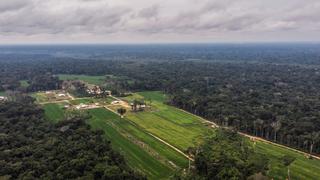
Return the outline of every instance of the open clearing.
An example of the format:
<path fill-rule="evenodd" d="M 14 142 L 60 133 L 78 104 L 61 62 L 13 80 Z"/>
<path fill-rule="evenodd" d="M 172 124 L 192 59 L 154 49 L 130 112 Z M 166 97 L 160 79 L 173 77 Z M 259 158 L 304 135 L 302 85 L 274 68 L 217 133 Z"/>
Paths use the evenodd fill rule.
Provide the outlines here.
<path fill-rule="evenodd" d="M 37 102 L 41 104 L 42 103 L 54 103 L 58 102 L 71 100 L 72 98 L 67 92 L 60 90 L 57 90 L 53 91 L 39 92 L 31 94 L 31 96 L 35 98 Z"/>
<path fill-rule="evenodd" d="M 75 75 L 63 74 L 59 74 L 58 76 L 60 80 L 80 80 L 86 82 L 90 84 L 98 85 L 102 85 L 105 81 L 106 76 L 96 76 L 80 75 Z"/>
<path fill-rule="evenodd" d="M 161 156 L 164 158 L 171 158 L 175 160 L 177 164 L 183 165 L 186 164 L 186 160 L 178 154 L 161 144 L 154 139 L 127 122 L 114 113 L 101 108 L 102 109 L 93 109 L 88 111 L 92 116 L 91 120 L 88 122 L 93 128 L 102 130 L 105 132 L 105 136 L 111 141 L 113 146 L 119 150 L 124 154 L 128 161 L 129 165 L 136 169 L 143 171 L 149 178 L 154 179 L 166 179 L 174 173 L 174 169 L 168 164 L 160 162 Z M 152 149 L 155 148 L 159 154 L 159 157 L 154 156 L 147 152 L 147 147 L 142 147 L 149 145 Z M 139 140 L 144 140 L 145 146 L 141 141 L 139 145 Z M 132 140 L 133 138 L 137 138 L 136 140 Z M 164 156 L 168 154 L 168 157 Z"/>
<path fill-rule="evenodd" d="M 22 87 L 28 87 L 29 85 L 28 81 L 26 80 L 21 80 L 20 83 Z"/>
<path fill-rule="evenodd" d="M 0 91 L 0 96 L 6 96 L 6 95 L 5 91 Z"/>
<path fill-rule="evenodd" d="M 268 175 L 273 178 L 276 179 L 285 179 L 287 172 L 287 168 L 282 165 L 281 160 L 280 158 L 285 155 L 291 155 L 295 157 L 296 157 L 296 159 L 292 165 L 290 165 L 291 176 L 292 178 L 290 179 L 299 179 L 303 180 L 310 179 L 319 179 L 320 173 L 320 161 L 315 159 L 309 159 L 307 158 L 303 155 L 299 153 L 280 147 L 262 142 L 257 142 L 255 146 L 255 148 L 258 153 L 265 154 L 270 160 L 270 170 Z"/>
<path fill-rule="evenodd" d="M 45 117 L 49 120 L 53 122 L 58 122 L 58 121 L 63 119 L 64 117 L 64 113 L 65 113 L 63 109 L 64 104 L 58 103 L 47 103 L 49 104 L 45 104 L 44 107 L 45 113 Z"/>
<path fill-rule="evenodd" d="M 176 120 L 173 127 L 177 127 L 177 125 L 185 125 L 192 122 L 198 122 L 199 120 L 197 117 L 194 121 L 195 116 L 185 113 L 181 113 L 182 111 L 173 107 L 165 105 L 161 102 L 165 102 L 166 96 L 160 92 L 139 92 L 141 93 L 136 93 L 131 96 L 124 98 L 125 100 L 130 101 L 134 99 L 145 99 L 148 104 L 148 99 L 152 99 L 151 105 L 155 107 L 148 111 L 136 113 L 128 113 L 127 118 L 135 122 L 145 128 L 149 131 L 153 133 L 158 133 L 157 128 L 161 129 L 161 131 L 166 131 L 167 134 L 161 135 L 162 133 L 157 134 L 158 137 L 164 138 L 174 144 L 174 139 L 179 139 L 179 137 L 166 137 L 175 134 L 167 130 L 163 121 Z M 292 179 L 318 179 L 320 175 L 320 161 L 315 159 L 308 159 L 302 154 L 288 149 L 263 142 L 258 142 L 254 145 L 256 151 L 262 155 L 266 155 L 270 160 L 270 169 L 267 176 L 277 179 L 285 179 L 287 171 L 286 167 L 283 166 L 281 162 L 281 157 L 287 154 L 289 154 L 297 158 L 295 162 L 290 166 Z M 192 128 L 186 128 L 189 132 L 185 134 L 179 134 L 184 137 L 192 139 L 199 136 L 195 134 L 192 136 L 188 136 L 188 134 L 195 132 Z M 191 143 L 180 143 L 180 142 L 175 145 L 182 148 Z M 205 124 L 192 123 L 195 124 L 204 128 Z M 184 120 L 180 120 L 181 117 Z M 157 122 L 153 122 L 154 119 Z M 172 127 L 168 128 L 171 129 Z"/>
<path fill-rule="evenodd" d="M 128 112 L 126 117 L 131 121 L 148 131 L 173 145 L 181 150 L 185 151 L 189 147 L 193 147 L 200 143 L 203 136 L 207 133 L 211 133 L 214 131 L 205 124 L 200 117 L 195 116 L 182 111 L 181 110 L 163 103 L 167 97 L 163 93 L 154 91 L 152 92 L 140 92 L 124 98 L 125 100 L 130 102 L 134 99 L 142 99 L 144 98 L 147 103 L 151 100 L 151 108 L 144 111 L 135 113 L 133 112 Z"/>
<path fill-rule="evenodd" d="M 127 120 L 125 119 L 121 119 L 118 115 L 103 108 L 94 109 L 86 110 L 93 117 L 87 122 L 95 129 L 100 129 L 104 131 L 107 139 L 111 141 L 114 147 L 120 150 L 120 151 L 128 160 L 130 166 L 143 172 L 151 179 L 166 179 L 173 175 L 175 171 L 188 167 L 188 159 L 167 145 L 161 142 Z M 63 119 L 65 111 L 63 108 L 66 103 L 61 102 L 59 103 L 44 103 L 45 114 L 48 120 L 53 122 L 57 122 L 62 119 Z M 70 100 L 70 104 L 89 103 L 95 102 L 98 99 L 90 98 L 80 98 L 82 99 Z"/>
<path fill-rule="evenodd" d="M 123 99 L 129 102 L 135 99 L 144 99 L 151 108 L 147 108 L 144 112 L 133 113 L 128 111 L 124 119 L 119 118 L 119 116 L 103 108 L 87 110 L 93 117 L 88 123 L 96 129 L 101 129 L 106 133 L 105 135 L 112 143 L 114 147 L 119 149 L 124 155 L 131 166 L 144 172 L 150 179 L 166 179 L 175 172 L 174 166 L 184 168 L 188 166 L 188 161 L 185 157 L 152 136 L 155 135 L 181 150 L 185 150 L 189 147 L 195 146 L 201 142 L 201 138 L 207 133 L 214 133 L 214 131 L 208 124 L 203 122 L 201 118 L 188 113 L 176 108 L 163 104 L 167 98 L 162 92 L 140 92 L 124 98 Z M 285 179 L 287 170 L 281 163 L 281 157 L 286 154 L 290 154 L 298 159 L 290 166 L 292 179 L 318 179 L 320 172 L 320 161 L 315 159 L 308 159 L 302 154 L 288 149 L 263 142 L 257 141 L 254 146 L 256 151 L 266 156 L 270 159 L 270 169 L 267 176 L 277 179 Z M 64 117 L 63 103 L 49 103 L 44 105 L 46 116 L 51 121 L 56 122 Z M 83 103 L 90 102 L 95 99 L 87 98 L 76 101 L 69 101 L 75 103 Z M 117 106 L 113 107 L 116 111 Z"/>

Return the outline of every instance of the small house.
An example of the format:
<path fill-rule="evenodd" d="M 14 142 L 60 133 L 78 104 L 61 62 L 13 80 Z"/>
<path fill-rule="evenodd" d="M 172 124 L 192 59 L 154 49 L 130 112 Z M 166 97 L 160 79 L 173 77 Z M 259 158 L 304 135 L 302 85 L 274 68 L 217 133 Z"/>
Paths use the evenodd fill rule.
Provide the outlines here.
<path fill-rule="evenodd" d="M 58 94 L 58 97 L 66 97 L 66 94 L 60 93 L 62 94 Z"/>
<path fill-rule="evenodd" d="M 8 100 L 8 98 L 3 96 L 0 96 L 0 101 L 4 101 Z"/>
<path fill-rule="evenodd" d="M 112 101 L 111 104 L 113 105 L 121 103 L 118 101 Z"/>

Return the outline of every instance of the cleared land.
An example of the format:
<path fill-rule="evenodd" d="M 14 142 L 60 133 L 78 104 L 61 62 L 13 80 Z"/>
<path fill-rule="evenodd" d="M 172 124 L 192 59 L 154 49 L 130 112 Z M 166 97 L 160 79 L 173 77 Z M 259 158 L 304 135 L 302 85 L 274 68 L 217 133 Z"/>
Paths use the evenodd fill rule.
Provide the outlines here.
<path fill-rule="evenodd" d="M 143 172 L 151 179 L 166 179 L 173 175 L 175 171 L 188 167 L 188 160 L 182 155 L 150 135 L 126 119 L 121 119 L 118 115 L 103 108 L 99 108 L 95 109 L 86 110 L 92 117 L 88 122 L 93 128 L 102 130 L 105 132 L 105 136 L 111 141 L 114 147 L 120 150 L 128 160 L 128 163 L 134 168 Z M 45 111 L 46 118 L 53 122 L 57 122 L 63 118 L 65 113 L 64 105 L 68 103 L 64 102 L 56 103 L 46 103 L 42 101 Z M 99 99 L 89 98 L 79 98 L 81 99 L 67 100 L 72 104 L 88 103 L 97 102 Z M 108 97 L 110 102 L 114 98 Z M 106 102 L 103 98 L 101 101 Z"/>
<path fill-rule="evenodd" d="M 283 166 L 281 162 L 281 158 L 285 155 L 291 155 L 295 157 L 296 157 L 296 159 L 292 165 L 290 165 L 291 176 L 292 178 L 290 179 L 319 179 L 320 175 L 320 161 L 315 159 L 309 159 L 307 158 L 303 155 L 299 153 L 269 144 L 262 142 L 257 142 L 255 146 L 255 148 L 258 153 L 265 154 L 270 160 L 270 170 L 268 175 L 273 178 L 276 179 L 285 179 L 287 172 L 287 168 Z"/>
<path fill-rule="evenodd" d="M 174 152 L 143 132 L 138 129 L 112 112 L 108 111 L 104 109 L 93 109 L 88 111 L 92 116 L 91 120 L 88 123 L 94 128 L 103 130 L 107 139 L 111 140 L 112 145 L 123 153 L 128 160 L 130 166 L 136 169 L 143 171 L 149 178 L 154 179 L 166 179 L 174 173 L 174 170 L 169 164 L 165 163 L 165 159 L 168 158 L 175 161 L 177 164 L 184 165 L 187 163 L 185 159 Z M 158 153 L 156 154 L 152 154 L 152 149 Z"/>
<path fill-rule="evenodd" d="M 26 80 L 21 80 L 20 83 L 22 87 L 28 87 L 29 85 L 28 81 Z"/>
<path fill-rule="evenodd" d="M 77 105 L 82 103 L 85 104 L 90 103 L 94 103 L 94 99 L 90 98 L 80 98 L 82 99 L 78 98 L 80 99 L 70 100 L 70 103 L 73 105 Z"/>
<path fill-rule="evenodd" d="M 128 101 L 132 101 L 134 99 L 145 99 L 148 104 L 148 99 L 152 99 L 151 104 L 152 107 L 150 111 L 141 112 L 137 113 L 128 113 L 127 118 L 135 122 L 143 127 L 148 131 L 155 133 L 159 132 L 154 128 L 159 128 L 167 133 L 161 136 L 161 133 L 157 134 L 157 135 L 169 141 L 174 143 L 174 139 L 178 140 L 181 137 L 168 137 L 166 136 L 174 134 L 170 132 L 163 123 L 163 121 L 169 121 L 168 119 L 174 120 L 179 119 L 173 124 L 178 125 L 184 125 L 192 122 L 192 121 L 196 116 L 191 115 L 181 111 L 181 110 L 163 104 L 166 100 L 166 96 L 160 92 L 139 92 L 141 93 L 136 93 L 131 96 L 124 98 Z M 306 158 L 303 154 L 281 147 L 266 143 L 257 141 L 254 146 L 256 151 L 262 155 L 267 156 L 270 160 L 270 169 L 267 176 L 277 179 L 285 179 L 287 173 L 287 169 L 282 165 L 281 161 L 281 157 L 287 154 L 289 154 L 297 158 L 295 162 L 290 166 L 292 179 L 318 179 L 320 175 L 320 161 L 315 159 L 310 159 Z M 200 134 L 191 136 L 187 134 L 181 134 L 186 138 L 193 138 L 201 136 Z M 179 147 L 184 147 L 191 143 L 182 143 L 180 142 L 175 145 Z M 204 124 L 200 125 L 195 123 L 203 128 L 204 128 Z M 190 132 L 195 130 L 187 128 Z M 151 121 L 154 119 L 158 121 L 155 122 Z M 183 119 L 181 122 L 180 118 Z M 173 128 L 171 126 L 169 129 Z"/>
<path fill-rule="evenodd" d="M 92 127 L 101 129 L 106 132 L 106 137 L 111 140 L 112 144 L 124 154 L 131 166 L 144 172 L 150 179 L 165 179 L 174 173 L 174 166 L 182 168 L 187 167 L 188 161 L 186 158 L 166 145 L 160 142 L 149 134 L 150 133 L 159 137 L 169 143 L 182 150 L 186 150 L 187 147 L 194 146 L 201 141 L 201 137 L 208 132 L 212 133 L 214 130 L 208 127 L 208 124 L 203 122 L 200 117 L 195 116 L 173 107 L 163 104 L 166 100 L 166 96 L 160 92 L 139 92 L 123 99 L 130 101 L 134 99 L 144 99 L 151 108 L 147 108 L 144 112 L 133 113 L 128 111 L 124 119 L 119 118 L 117 115 L 103 108 L 87 110 L 92 115 L 92 119 L 88 122 Z M 285 179 L 287 170 L 281 163 L 281 157 L 287 153 L 297 158 L 295 162 L 290 166 L 292 179 L 317 179 L 320 175 L 320 161 L 315 159 L 309 159 L 297 152 L 285 148 L 262 142 L 257 141 L 254 146 L 257 152 L 270 158 L 270 169 L 267 176 L 277 179 Z M 64 113 L 61 102 L 60 104 L 44 104 L 47 118 L 54 122 L 62 118 Z M 78 103 L 91 101 L 89 97 L 84 100 L 79 100 Z M 113 107 L 116 111 L 117 106 Z"/>
<path fill-rule="evenodd" d="M 0 91 L 0 96 L 6 96 L 6 95 L 5 91 Z"/>
<path fill-rule="evenodd" d="M 46 104 L 43 106 L 45 111 L 45 117 L 49 120 L 53 122 L 58 122 L 58 121 L 63 119 L 64 117 L 64 113 L 65 113 L 63 109 L 64 104 L 60 103 L 48 103 L 50 104 Z"/>
<path fill-rule="evenodd" d="M 174 107 L 164 104 L 166 97 L 163 93 L 154 91 L 152 92 L 140 92 L 124 98 L 125 100 L 130 102 L 135 99 L 144 99 L 150 106 L 150 99 L 151 101 L 151 108 L 146 110 L 142 112 L 129 112 L 126 117 L 131 121 L 135 123 L 147 131 L 157 136 L 173 145 L 178 148 L 182 150 L 186 150 L 190 147 L 193 147 L 200 143 L 203 136 L 207 133 L 211 133 L 214 131 L 204 124 L 207 124 L 203 122 L 200 117 L 195 116 L 182 111 Z"/>
<path fill-rule="evenodd" d="M 59 74 L 58 76 L 60 80 L 80 80 L 86 82 L 90 84 L 101 85 L 105 82 L 105 78 L 107 77 L 103 76 L 96 76 L 80 75 L 75 75 L 63 74 Z"/>

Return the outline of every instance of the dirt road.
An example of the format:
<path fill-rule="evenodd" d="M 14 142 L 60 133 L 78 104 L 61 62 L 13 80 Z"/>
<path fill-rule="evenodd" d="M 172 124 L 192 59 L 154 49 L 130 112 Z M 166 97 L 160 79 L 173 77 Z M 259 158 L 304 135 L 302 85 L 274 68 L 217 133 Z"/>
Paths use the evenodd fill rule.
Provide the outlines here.
<path fill-rule="evenodd" d="M 313 158 L 320 160 L 320 158 L 319 156 L 311 155 L 310 154 L 293 148 L 283 145 L 264 139 L 260 137 L 253 136 L 245 133 L 239 132 L 237 132 L 237 133 L 254 141 L 258 141 L 270 144 L 283 148 L 299 153 L 300 153 L 307 157 L 310 156 Z M 221 127 L 215 123 L 205 119 L 201 117 L 200 117 L 203 121 L 207 123 L 212 125 L 213 129 L 214 128 Z M 197 116 L 189 112 L 178 108 L 180 110 L 186 113 Z M 197 117 L 199 117 L 198 115 Z"/>

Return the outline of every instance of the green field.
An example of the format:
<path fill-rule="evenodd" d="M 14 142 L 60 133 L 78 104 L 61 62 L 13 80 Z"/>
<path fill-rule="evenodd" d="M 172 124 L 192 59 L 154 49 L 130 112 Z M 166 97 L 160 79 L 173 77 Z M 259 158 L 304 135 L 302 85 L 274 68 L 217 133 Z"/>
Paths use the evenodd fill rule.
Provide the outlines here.
<path fill-rule="evenodd" d="M 150 103 L 148 99 L 151 99 L 151 104 L 152 108 L 143 112 L 129 112 L 126 117 L 130 120 L 146 130 L 166 141 L 173 145 L 182 150 L 187 150 L 188 147 L 193 147 L 199 143 L 200 143 L 202 138 L 205 134 L 214 131 L 206 126 L 200 117 L 195 116 L 163 103 L 167 97 L 163 93 L 157 92 L 141 92 L 130 96 L 123 98 L 128 101 L 132 101 L 134 99 L 140 99 L 144 98 L 148 104 Z"/>
<path fill-rule="evenodd" d="M 0 96 L 6 96 L 6 95 L 5 91 L 0 91 Z"/>
<path fill-rule="evenodd" d="M 304 155 L 284 148 L 269 144 L 262 142 L 257 142 L 255 146 L 255 148 L 258 153 L 265 154 L 270 160 L 270 170 L 268 175 L 273 178 L 276 179 L 285 179 L 287 172 L 287 168 L 283 166 L 281 162 L 281 158 L 285 155 L 291 155 L 295 157 L 296 157 L 296 159 L 293 164 L 290 165 L 291 177 L 292 180 L 308 180 L 319 179 L 320 175 L 320 160 L 306 158 Z"/>
<path fill-rule="evenodd" d="M 80 98 L 82 99 L 70 100 L 70 102 L 72 105 L 87 104 L 94 103 L 94 100 L 91 98 Z"/>
<path fill-rule="evenodd" d="M 40 103 L 48 101 L 48 99 L 45 95 L 44 93 L 30 93 L 30 96 L 36 99 L 36 102 Z"/>
<path fill-rule="evenodd" d="M 180 155 L 176 153 L 170 149 L 138 129 L 132 125 L 127 121 L 122 119 L 117 115 L 111 112 L 104 109 L 91 109 L 93 110 L 88 110 L 92 117 L 88 123 L 95 129 L 101 129 L 105 132 L 105 136 L 110 140 L 113 146 L 122 152 L 128 161 L 129 165 L 135 169 L 138 169 L 142 171 L 151 179 L 166 179 L 174 173 L 174 169 L 170 165 L 160 161 L 161 155 L 168 155 L 168 157 L 162 157 L 163 158 L 171 158 L 181 165 L 186 165 L 187 161 Z M 153 145 L 149 147 L 151 148 L 156 147 L 160 157 L 155 156 L 151 156 L 150 153 L 147 153 L 147 149 L 150 151 L 146 146 Z M 141 144 L 138 140 L 142 140 L 146 140 L 145 145 Z M 138 138 L 134 141 L 133 138 Z"/>
<path fill-rule="evenodd" d="M 105 76 L 96 76 L 80 75 L 75 75 L 63 74 L 59 74 L 58 76 L 60 80 L 80 80 L 86 82 L 90 84 L 98 85 L 102 85 L 105 81 Z"/>
<path fill-rule="evenodd" d="M 21 86 L 24 87 L 28 87 L 29 85 L 28 81 L 26 80 L 21 80 L 20 83 Z"/>
<path fill-rule="evenodd" d="M 60 104 L 56 103 L 49 103 L 51 104 L 46 104 L 44 105 L 45 115 L 46 119 L 47 119 L 53 122 L 58 122 L 58 121 L 63 119 L 64 117 L 64 112 L 63 108 L 64 104 L 58 103 Z"/>

